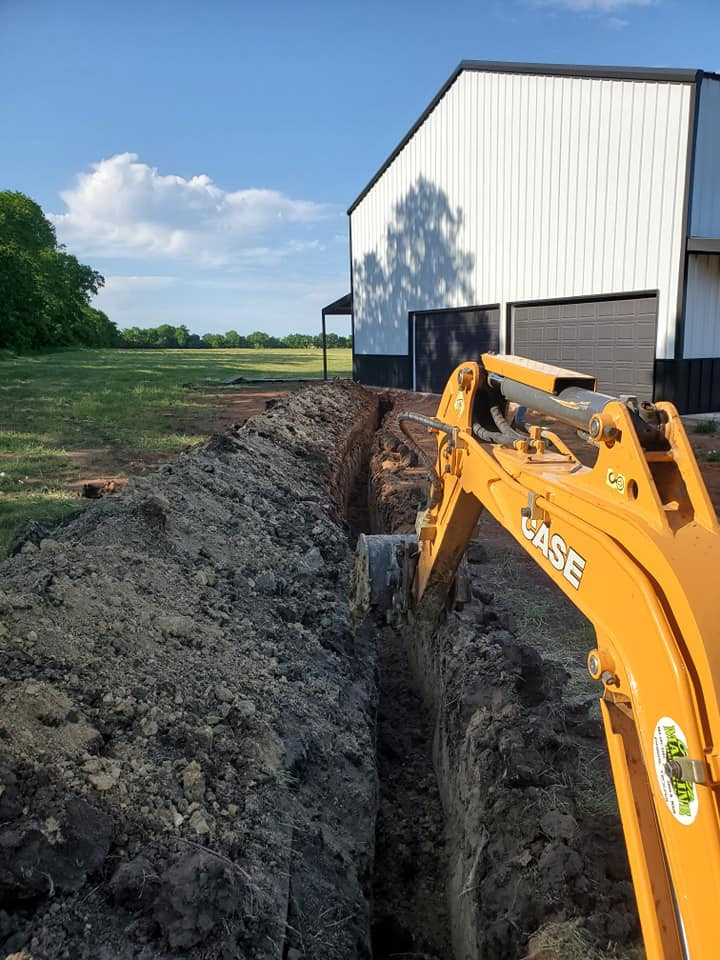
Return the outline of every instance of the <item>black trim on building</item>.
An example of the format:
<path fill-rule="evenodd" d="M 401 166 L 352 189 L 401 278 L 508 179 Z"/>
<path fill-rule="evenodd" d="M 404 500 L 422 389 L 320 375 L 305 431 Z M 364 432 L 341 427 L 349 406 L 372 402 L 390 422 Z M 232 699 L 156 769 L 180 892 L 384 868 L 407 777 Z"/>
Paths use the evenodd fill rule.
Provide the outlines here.
<path fill-rule="evenodd" d="M 695 158 L 698 130 L 698 118 L 702 79 L 702 73 L 691 91 L 690 113 L 686 157 L 686 169 L 682 219 L 682 236 L 687 237 L 689 231 L 693 198 Z M 685 315 L 686 311 L 688 276 L 688 256 L 686 250 L 682 250 L 680 257 L 677 304 L 675 322 L 674 355 L 676 359 L 681 359 L 684 352 Z"/>
<path fill-rule="evenodd" d="M 354 289 L 353 266 L 352 239 L 352 225 L 351 218 L 348 216 L 349 252 L 350 288 L 350 295 L 353 301 L 353 311 L 351 315 L 351 348 L 352 376 L 353 380 L 357 380 L 355 358 L 355 331 L 354 308 Z"/>
<path fill-rule="evenodd" d="M 353 379 L 362 384 L 370 386 L 378 386 L 399 389 L 410 389 L 412 381 L 411 358 L 407 355 L 376 355 L 354 354 L 353 359 Z"/>
<path fill-rule="evenodd" d="M 673 402 L 681 414 L 720 412 L 720 358 L 656 359 L 654 373 L 655 380 L 653 400 L 657 402 L 662 400 Z"/>
<path fill-rule="evenodd" d="M 715 238 L 693 237 L 691 236 L 687 238 L 686 247 L 688 253 L 705 254 L 720 254 L 720 238 Z"/>
<path fill-rule="evenodd" d="M 698 69 L 650 67 L 638 66 L 634 67 L 605 65 L 553 64 L 528 62 L 468 60 L 462 60 L 456 71 L 467 70 L 485 72 L 548 76 L 561 76 L 583 78 L 685 83 L 694 83 L 701 74 L 717 76 Z"/>
<path fill-rule="evenodd" d="M 350 215 L 405 147 L 458 78 L 463 71 L 486 72 L 542 76 L 560 76 L 582 78 L 696 84 L 705 76 L 720 79 L 720 75 L 700 70 L 660 68 L 604 66 L 463 60 L 377 172 L 351 205 L 347 211 Z"/>
<path fill-rule="evenodd" d="M 330 304 L 322 308 L 321 315 L 328 316 L 351 316 L 353 311 L 352 297 L 352 293 L 348 293 L 334 301 Z"/>

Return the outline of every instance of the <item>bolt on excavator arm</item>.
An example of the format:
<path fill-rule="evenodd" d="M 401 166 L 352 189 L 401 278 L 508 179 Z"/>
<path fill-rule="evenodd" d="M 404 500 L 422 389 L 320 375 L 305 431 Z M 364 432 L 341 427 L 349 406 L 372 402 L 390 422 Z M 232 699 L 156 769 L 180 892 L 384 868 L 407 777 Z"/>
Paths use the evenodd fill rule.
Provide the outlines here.
<path fill-rule="evenodd" d="M 437 451 L 430 504 L 418 517 L 414 573 L 406 586 L 419 613 L 428 599 L 446 593 L 483 509 L 488 510 L 595 626 L 596 646 L 588 655 L 589 674 L 602 685 L 601 708 L 647 956 L 652 960 L 704 960 L 717 954 L 717 914 L 720 904 L 720 627 L 717 590 L 720 567 L 720 528 L 678 413 L 670 403 L 642 404 L 631 398 L 618 399 L 597 393 L 593 378 L 515 357 L 485 354 L 481 363 L 462 363 L 449 379 L 434 419 L 412 416 L 437 436 Z M 584 466 L 557 434 L 538 426 L 526 428 L 522 414 L 511 427 L 506 416 L 508 401 L 570 423 L 598 450 L 594 467 Z"/>

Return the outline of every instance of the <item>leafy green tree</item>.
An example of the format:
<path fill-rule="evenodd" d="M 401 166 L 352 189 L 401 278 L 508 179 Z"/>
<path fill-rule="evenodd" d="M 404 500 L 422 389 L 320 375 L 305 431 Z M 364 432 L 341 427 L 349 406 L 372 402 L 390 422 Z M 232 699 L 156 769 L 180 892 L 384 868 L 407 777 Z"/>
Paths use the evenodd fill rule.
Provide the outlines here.
<path fill-rule="evenodd" d="M 38 286 L 36 269 L 31 256 L 14 243 L 0 243 L 0 346 L 18 350 L 32 349 L 42 343 L 43 337 L 41 326 L 43 305 Z"/>
<path fill-rule="evenodd" d="M 226 332 L 224 339 L 226 347 L 235 348 L 246 348 L 252 345 L 251 344 L 248 338 L 241 335 L 232 329 L 231 331 Z"/>
<path fill-rule="evenodd" d="M 177 328 L 167 324 L 163 324 L 158 327 L 156 331 L 157 345 L 162 348 L 170 348 L 178 346 L 177 332 Z"/>
<path fill-rule="evenodd" d="M 5 191 L 0 193 L 0 346 L 20 350 L 70 344 L 101 346 L 115 346 L 118 341 L 117 329 L 105 314 L 90 307 L 90 299 L 97 293 L 105 282 L 100 273 L 81 263 L 58 244 L 54 228 L 34 201 L 22 193 Z"/>
<path fill-rule="evenodd" d="M 293 349 L 312 347 L 312 336 L 307 334 L 296 334 L 288 334 L 282 341 L 284 346 Z"/>
<path fill-rule="evenodd" d="M 19 192 L 3 191 L 0 195 L 0 236 L 7 242 L 14 243 L 30 254 L 37 253 L 48 248 L 55 249 L 57 244 L 54 226 L 47 220 L 40 206 L 29 197 Z"/>
<path fill-rule="evenodd" d="M 257 349 L 266 347 L 270 338 L 267 333 L 260 331 L 255 331 L 248 336 L 248 340 L 251 346 Z"/>

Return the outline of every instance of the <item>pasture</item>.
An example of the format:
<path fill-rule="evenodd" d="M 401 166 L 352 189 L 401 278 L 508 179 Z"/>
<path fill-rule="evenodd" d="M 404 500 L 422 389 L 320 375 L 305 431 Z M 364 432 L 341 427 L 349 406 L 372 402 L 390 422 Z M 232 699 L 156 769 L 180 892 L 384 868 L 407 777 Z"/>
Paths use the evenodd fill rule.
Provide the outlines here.
<path fill-rule="evenodd" d="M 322 353 L 316 349 L 84 350 L 57 351 L 23 356 L 0 355 L 0 556 L 4 552 L 18 526 L 27 520 L 60 517 L 84 505 L 79 492 L 88 481 L 123 480 L 130 473 L 141 472 L 175 455 L 229 423 L 242 419 L 264 405 L 264 398 L 288 387 L 283 384 L 253 385 L 221 385 L 232 377 L 298 379 L 322 376 Z M 351 351 L 347 349 L 328 350 L 328 376 L 351 376 Z"/>

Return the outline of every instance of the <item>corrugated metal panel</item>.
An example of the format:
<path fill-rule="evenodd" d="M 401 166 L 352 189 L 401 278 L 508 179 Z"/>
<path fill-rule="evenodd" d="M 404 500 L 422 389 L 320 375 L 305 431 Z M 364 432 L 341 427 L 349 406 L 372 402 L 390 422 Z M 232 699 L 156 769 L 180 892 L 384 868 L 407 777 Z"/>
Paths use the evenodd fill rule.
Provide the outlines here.
<path fill-rule="evenodd" d="M 407 349 L 408 311 L 485 303 L 567 298 L 659 289 L 657 357 L 673 357 L 679 276 L 683 245 L 683 211 L 691 86 L 684 84 L 464 71 L 352 213 L 356 352 L 396 354 Z"/>
<path fill-rule="evenodd" d="M 685 322 L 685 341 L 683 354 L 684 358 L 715 357 L 720 356 L 720 255 L 701 255 L 689 254 L 688 261 L 687 288 Z"/>
<path fill-rule="evenodd" d="M 704 78 L 701 84 L 699 97 L 691 214 L 690 221 L 690 232 L 691 236 L 710 237 L 720 237 L 720 80 Z"/>

